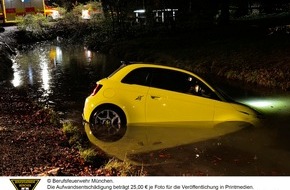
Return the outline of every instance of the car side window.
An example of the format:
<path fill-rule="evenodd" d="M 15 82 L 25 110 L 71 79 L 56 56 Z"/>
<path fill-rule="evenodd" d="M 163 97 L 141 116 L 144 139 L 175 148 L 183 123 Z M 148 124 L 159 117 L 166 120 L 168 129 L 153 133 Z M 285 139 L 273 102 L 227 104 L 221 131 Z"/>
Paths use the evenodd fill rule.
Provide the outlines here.
<path fill-rule="evenodd" d="M 186 81 L 186 75 L 180 72 L 172 70 L 164 69 L 157 69 L 157 68 L 153 70 L 151 86 L 157 88 L 173 91 L 185 93 L 187 91 L 188 85 Z"/>
<path fill-rule="evenodd" d="M 208 98 L 219 100 L 218 96 L 208 87 L 202 82 L 193 76 L 190 75 L 182 72 L 172 70 L 164 69 L 154 69 L 154 73 L 153 71 L 151 86 L 157 88 L 183 93 Z"/>
<path fill-rule="evenodd" d="M 204 83 L 197 79 L 191 76 L 188 77 L 189 84 L 189 88 L 188 93 L 194 95 L 200 96 L 202 97 L 214 99 L 219 100 L 218 96 L 207 86 Z"/>
<path fill-rule="evenodd" d="M 150 69 L 148 68 L 138 68 L 134 70 L 133 70 L 124 77 L 121 81 L 123 83 L 130 84 L 134 84 L 146 86 L 149 86 L 149 77 Z"/>

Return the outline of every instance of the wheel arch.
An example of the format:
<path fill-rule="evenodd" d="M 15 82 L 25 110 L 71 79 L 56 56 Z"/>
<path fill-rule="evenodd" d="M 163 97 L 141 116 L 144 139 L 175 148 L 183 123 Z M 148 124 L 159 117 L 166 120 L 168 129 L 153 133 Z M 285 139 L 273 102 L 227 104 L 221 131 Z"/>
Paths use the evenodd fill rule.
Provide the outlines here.
<path fill-rule="evenodd" d="M 122 119 L 124 119 L 124 124 L 127 124 L 127 118 L 125 112 L 118 106 L 114 104 L 108 103 L 104 103 L 106 104 L 102 104 L 98 106 L 93 110 L 91 115 L 90 116 L 89 120 L 90 122 L 92 121 L 92 117 L 96 111 L 100 109 L 109 108 L 113 109 L 117 111 L 121 114 Z"/>

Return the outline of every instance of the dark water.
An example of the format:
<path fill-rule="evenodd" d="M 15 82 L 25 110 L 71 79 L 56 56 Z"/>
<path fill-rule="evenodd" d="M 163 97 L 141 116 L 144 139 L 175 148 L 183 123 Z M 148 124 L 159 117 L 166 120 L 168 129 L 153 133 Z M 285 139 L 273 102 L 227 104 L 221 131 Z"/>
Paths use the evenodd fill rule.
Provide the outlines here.
<path fill-rule="evenodd" d="M 36 46 L 33 50 L 21 52 L 15 57 L 13 67 L 14 73 L 11 82 L 14 87 L 26 87 L 30 93 L 30 96 L 36 99 L 45 106 L 53 108 L 62 114 L 74 114 L 81 118 L 81 114 L 84 101 L 87 95 L 90 94 L 94 87 L 97 80 L 107 76 L 122 64 L 113 58 L 100 53 L 91 51 L 82 46 L 68 46 L 51 43 L 43 43 Z"/>
<path fill-rule="evenodd" d="M 266 117 L 263 121 L 263 126 L 259 128 L 244 129 L 230 128 L 219 131 L 208 129 L 168 128 L 164 126 L 155 129 L 149 126 L 129 126 L 125 136 L 119 140 L 114 142 L 98 141 L 98 146 L 111 155 L 121 159 L 126 159 L 145 166 L 152 175 L 290 175 L 290 93 L 272 89 L 261 89 L 247 85 L 226 81 L 212 80 L 236 100 L 249 105 L 261 111 Z M 120 61 L 100 53 L 92 52 L 81 46 L 69 46 L 53 44 L 40 44 L 32 50 L 25 52 L 20 52 L 15 58 L 13 67 L 14 73 L 11 83 L 14 87 L 25 87 L 29 91 L 31 96 L 46 106 L 54 108 L 65 119 L 80 121 L 84 100 L 94 87 L 96 81 L 107 76 L 120 66 Z"/>

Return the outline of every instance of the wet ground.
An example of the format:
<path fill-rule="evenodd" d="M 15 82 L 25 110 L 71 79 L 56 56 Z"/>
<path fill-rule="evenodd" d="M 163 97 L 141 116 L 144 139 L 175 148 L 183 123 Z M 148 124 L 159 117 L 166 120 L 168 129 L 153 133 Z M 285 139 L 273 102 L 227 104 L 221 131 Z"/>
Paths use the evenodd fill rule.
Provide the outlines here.
<path fill-rule="evenodd" d="M 290 135 L 290 94 L 286 92 L 276 91 L 272 89 L 263 89 L 253 88 L 244 84 L 218 82 L 214 80 L 219 85 L 235 99 L 258 109 L 266 115 L 261 128 L 237 128 L 233 125 L 221 130 L 204 129 L 172 128 L 162 127 L 153 129 L 147 126 L 139 127 L 129 126 L 125 137 L 115 142 L 100 141 L 99 147 L 110 155 L 123 159 L 129 160 L 138 165 L 143 165 L 150 175 L 290 175 L 290 145 L 289 139 Z M 94 87 L 95 81 L 108 75 L 120 65 L 119 60 L 96 52 L 92 52 L 81 46 L 66 46 L 57 41 L 50 43 L 37 45 L 33 50 L 18 53 L 14 60 L 13 68 L 14 72 L 13 79 L 9 81 L 14 88 L 25 88 L 28 96 L 45 106 L 55 109 L 63 120 L 72 120 L 81 126 L 81 116 L 84 100 Z"/>

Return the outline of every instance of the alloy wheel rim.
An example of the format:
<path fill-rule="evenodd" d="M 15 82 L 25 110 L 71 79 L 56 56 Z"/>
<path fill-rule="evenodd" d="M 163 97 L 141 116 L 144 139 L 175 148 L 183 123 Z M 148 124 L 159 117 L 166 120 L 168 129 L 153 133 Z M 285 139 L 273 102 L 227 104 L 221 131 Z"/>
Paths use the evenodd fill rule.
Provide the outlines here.
<path fill-rule="evenodd" d="M 99 125 L 104 127 L 107 128 L 108 132 L 118 132 L 120 130 L 121 126 L 121 118 L 119 114 L 113 110 L 107 109 L 96 113 L 95 116 L 95 124 L 99 126 Z"/>

